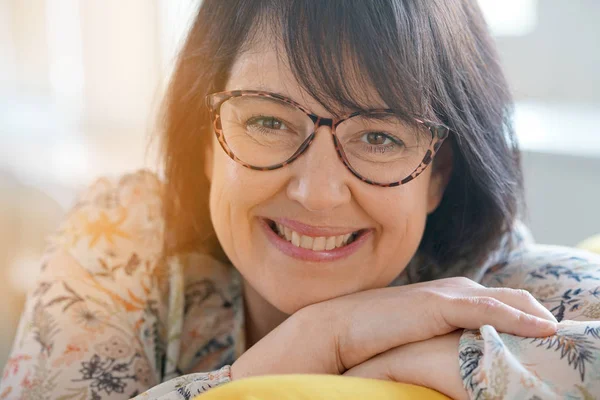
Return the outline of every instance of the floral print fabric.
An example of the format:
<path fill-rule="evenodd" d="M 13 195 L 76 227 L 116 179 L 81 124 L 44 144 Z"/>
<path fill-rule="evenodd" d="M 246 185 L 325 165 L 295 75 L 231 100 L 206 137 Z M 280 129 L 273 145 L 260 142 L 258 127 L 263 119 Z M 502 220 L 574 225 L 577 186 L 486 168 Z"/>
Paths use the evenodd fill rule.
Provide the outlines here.
<path fill-rule="evenodd" d="M 481 283 L 489 287 L 508 287 L 527 290 L 552 312 L 560 323 L 558 333 L 548 338 L 524 338 L 497 332 L 492 326 L 484 326 L 478 331 L 464 331 L 459 348 L 462 380 L 473 399 L 600 399 L 600 258 L 587 252 L 558 246 L 545 246 L 528 243 L 511 253 L 508 259 L 489 269 Z"/>
<path fill-rule="evenodd" d="M 4 369 L 0 386 L 0 399 L 173 399 L 188 399 L 230 380 L 229 367 L 245 349 L 241 279 L 235 268 L 198 253 L 180 254 L 167 260 L 161 257 L 164 224 L 161 215 L 162 183 L 153 173 L 140 171 L 115 181 L 104 178 L 97 180 L 80 198 L 50 242 L 33 291 L 29 294 L 10 357 Z M 541 339 L 523 338 L 496 332 L 493 327 L 485 326 L 478 331 L 465 331 L 461 339 L 459 362 L 464 383 L 472 398 L 545 399 L 549 398 L 592 399 L 600 395 L 600 314 L 600 258 L 589 253 L 564 248 L 535 245 L 522 234 L 517 234 L 520 244 L 513 248 L 507 242 L 482 266 L 476 268 L 458 267 L 444 273 L 468 276 L 486 285 L 527 289 L 562 321 L 557 335 Z M 436 271 L 417 257 L 392 285 L 400 285 L 412 281 L 419 271 Z"/>

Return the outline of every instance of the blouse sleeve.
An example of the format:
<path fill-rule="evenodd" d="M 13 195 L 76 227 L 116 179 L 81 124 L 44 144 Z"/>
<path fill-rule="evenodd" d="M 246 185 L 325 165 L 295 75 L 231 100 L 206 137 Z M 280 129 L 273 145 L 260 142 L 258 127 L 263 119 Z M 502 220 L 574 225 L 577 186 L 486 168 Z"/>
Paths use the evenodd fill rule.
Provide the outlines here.
<path fill-rule="evenodd" d="M 188 400 L 199 394 L 205 393 L 210 389 L 231 381 L 230 366 L 226 365 L 218 370 L 206 373 L 193 373 L 179 376 L 155 386 L 131 400 Z"/>
<path fill-rule="evenodd" d="M 491 326 L 483 326 L 479 331 L 465 330 L 460 340 L 459 357 L 462 380 L 471 398 L 478 399 L 496 398 L 520 399 L 595 399 L 600 393 L 600 256 L 580 250 L 555 246 L 546 246 L 529 243 L 514 251 L 504 261 L 488 270 L 481 283 L 489 287 L 507 287 L 527 290 L 547 308 L 551 311 L 560 323 L 556 335 L 544 338 L 526 338 L 498 332 Z"/>
<path fill-rule="evenodd" d="M 10 356 L 5 366 L 0 386 L 0 399 L 26 398 L 77 399 L 128 399 L 161 382 L 165 376 L 167 336 L 170 332 L 168 309 L 171 270 L 159 255 L 162 247 L 161 184 L 155 175 L 144 170 L 114 181 L 104 178 L 98 180 L 81 195 L 55 235 L 51 237 L 33 290 L 28 295 Z M 196 374 L 195 379 L 214 385 L 223 382 L 228 376 L 222 373 Z"/>

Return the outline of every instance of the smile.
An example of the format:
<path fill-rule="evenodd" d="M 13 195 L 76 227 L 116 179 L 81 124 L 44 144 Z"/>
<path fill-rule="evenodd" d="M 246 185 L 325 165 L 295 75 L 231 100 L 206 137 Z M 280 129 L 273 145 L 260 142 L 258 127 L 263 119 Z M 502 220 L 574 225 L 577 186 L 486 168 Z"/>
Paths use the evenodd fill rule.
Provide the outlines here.
<path fill-rule="evenodd" d="M 337 232 L 331 232 L 326 229 L 316 228 L 309 228 L 298 223 L 293 223 L 286 224 L 267 219 L 261 219 L 264 230 L 265 229 L 268 239 L 281 251 L 289 256 L 306 261 L 331 261 L 346 257 L 355 252 L 371 235 L 372 229 L 361 229 L 338 234 L 332 234 Z"/>
<path fill-rule="evenodd" d="M 358 235 L 359 231 L 342 235 L 332 236 L 325 236 L 313 237 L 301 234 L 284 225 L 272 221 L 270 225 L 274 232 L 278 234 L 282 238 L 284 238 L 295 246 L 315 251 L 332 250 L 335 248 L 340 248 L 353 242 Z"/>

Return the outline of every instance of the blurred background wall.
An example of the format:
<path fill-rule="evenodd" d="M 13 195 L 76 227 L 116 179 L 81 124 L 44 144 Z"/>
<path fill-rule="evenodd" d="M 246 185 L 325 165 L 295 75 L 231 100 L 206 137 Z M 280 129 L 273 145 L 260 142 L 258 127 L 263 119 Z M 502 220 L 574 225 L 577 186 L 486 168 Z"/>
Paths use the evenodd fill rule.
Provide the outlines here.
<path fill-rule="evenodd" d="M 200 0 L 102 0 L 0 0 L 0 292 L 4 294 L 0 307 L 0 368 L 4 365 L 12 340 L 25 294 L 37 269 L 46 236 L 54 230 L 78 191 L 99 175 L 116 175 L 142 167 L 157 169 L 155 148 L 146 144 L 153 132 L 157 109 L 178 48 Z M 515 122 L 522 147 L 528 206 L 527 221 L 538 242 L 572 245 L 600 231 L 600 54 L 597 43 L 600 38 L 600 2 L 596 0 L 479 0 L 498 43 L 501 57 L 517 103 Z"/>

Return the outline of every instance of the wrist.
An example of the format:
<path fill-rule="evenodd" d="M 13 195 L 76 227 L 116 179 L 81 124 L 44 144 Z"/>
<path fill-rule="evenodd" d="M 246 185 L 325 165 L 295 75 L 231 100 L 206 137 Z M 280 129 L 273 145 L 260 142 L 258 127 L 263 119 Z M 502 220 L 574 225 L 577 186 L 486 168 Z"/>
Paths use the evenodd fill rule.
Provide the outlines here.
<path fill-rule="evenodd" d="M 424 374 L 426 378 L 428 386 L 454 399 L 468 399 L 468 394 L 464 388 L 460 373 L 460 367 L 458 350 L 459 346 L 459 341 L 463 330 L 459 329 L 451 333 L 431 339 L 431 343 L 428 343 L 428 348 L 425 352 L 426 356 L 424 359 L 427 364 L 428 371 Z"/>
<path fill-rule="evenodd" d="M 317 303 L 306 307 L 298 311 L 293 315 L 290 328 L 293 329 L 298 338 L 298 343 L 303 341 L 310 340 L 311 346 L 305 349 L 310 351 L 310 356 L 311 362 L 306 364 L 311 366 L 309 373 L 328 374 L 340 375 L 346 370 L 339 356 L 338 340 L 336 327 L 338 326 L 338 315 L 332 311 L 329 304 L 321 303 Z"/>
<path fill-rule="evenodd" d="M 237 361 L 230 366 L 229 375 L 229 379 L 232 381 L 240 379 L 238 374 L 237 367 L 236 365 Z"/>
<path fill-rule="evenodd" d="M 231 381 L 258 375 L 307 373 L 318 374 L 337 374 L 335 342 L 330 330 L 331 322 L 321 310 L 313 307 L 299 310 L 247 350 L 230 366 Z"/>
<path fill-rule="evenodd" d="M 458 330 L 449 334 L 434 337 L 430 339 L 401 346 L 393 350 L 394 354 L 388 357 L 390 375 L 392 380 L 431 388 L 454 399 L 467 399 L 468 395 L 463 386 L 460 374 L 458 356 L 458 346 L 462 330 Z"/>

